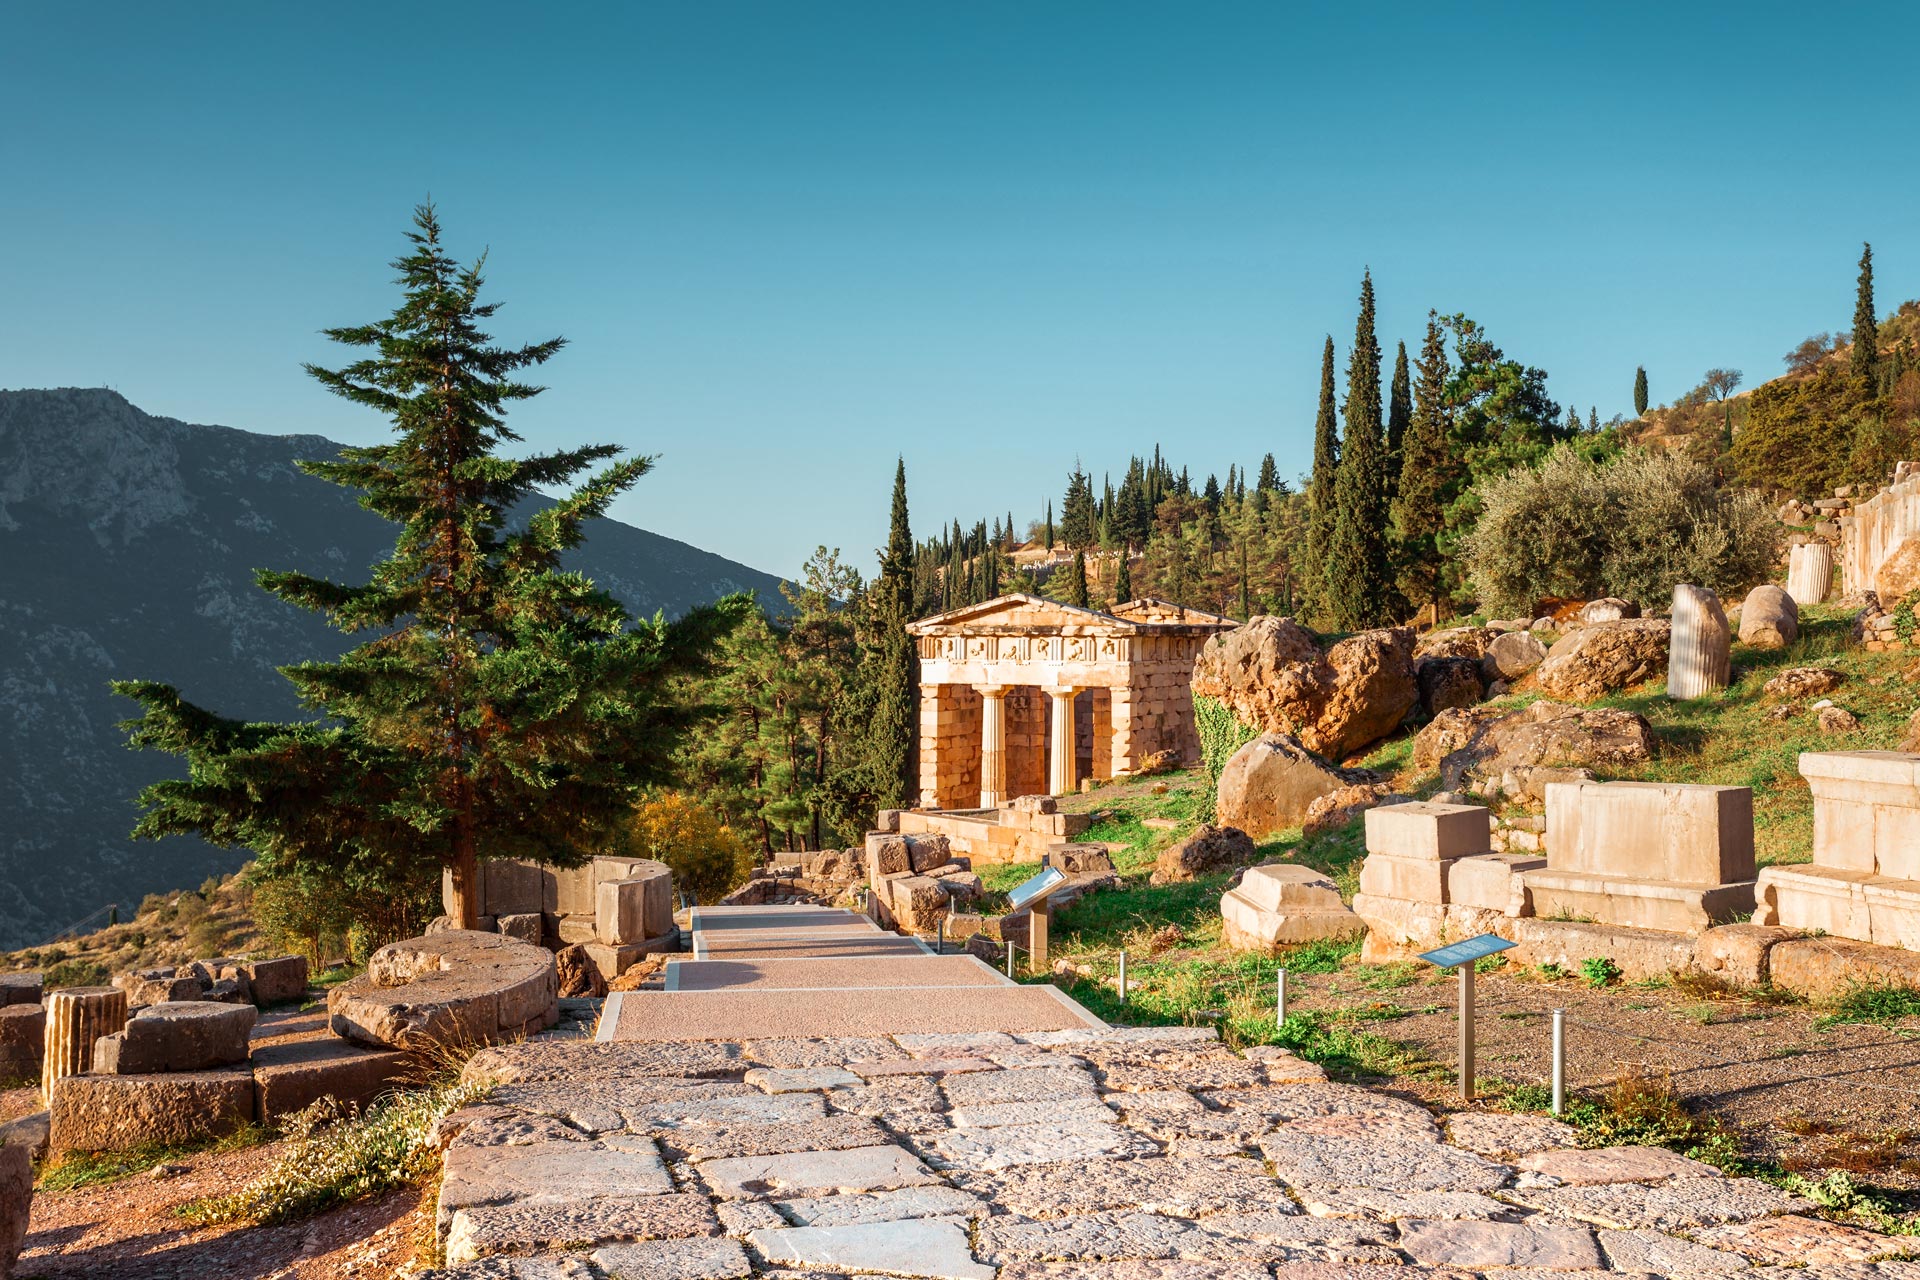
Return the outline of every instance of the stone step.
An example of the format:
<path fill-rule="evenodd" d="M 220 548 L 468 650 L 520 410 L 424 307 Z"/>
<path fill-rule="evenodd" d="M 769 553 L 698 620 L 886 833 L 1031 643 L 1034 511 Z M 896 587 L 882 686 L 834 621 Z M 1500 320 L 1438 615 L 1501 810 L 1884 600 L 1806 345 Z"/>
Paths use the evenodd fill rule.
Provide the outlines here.
<path fill-rule="evenodd" d="M 670 960 L 667 965 L 666 988 L 668 992 L 755 989 L 816 991 L 823 989 L 923 988 L 1012 986 L 1016 984 L 978 959 L 968 955 L 914 956 L 877 956 L 858 958 L 808 958 L 689 960 Z"/>
<path fill-rule="evenodd" d="M 733 936 L 698 935 L 695 940 L 694 955 L 695 960 L 803 958 L 838 958 L 880 956 L 907 958 L 931 955 L 931 949 L 916 939 L 878 931 L 868 934 L 838 934 L 827 931 L 812 931 L 787 934 L 754 931 Z"/>
<path fill-rule="evenodd" d="M 1083 1028 L 1102 1030 L 1106 1025 L 1050 985 L 953 987 L 933 995 L 926 987 L 876 988 L 799 992 L 764 989 L 704 991 L 633 991 L 613 993 L 602 1018 L 598 1038 L 604 1041 L 739 1041 L 783 1037 L 835 1037 L 996 1031 L 1029 1032 Z"/>

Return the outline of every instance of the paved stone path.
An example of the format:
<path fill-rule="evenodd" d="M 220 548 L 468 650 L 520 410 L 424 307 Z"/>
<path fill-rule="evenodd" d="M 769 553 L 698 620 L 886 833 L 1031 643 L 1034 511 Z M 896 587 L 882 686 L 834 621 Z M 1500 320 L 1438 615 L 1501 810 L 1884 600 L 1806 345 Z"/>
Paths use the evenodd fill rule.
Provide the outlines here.
<path fill-rule="evenodd" d="M 1047 990 L 985 982 L 963 965 L 896 950 L 828 915 L 799 927 L 770 907 L 709 932 L 766 948 L 754 960 L 685 960 L 674 989 L 607 1009 L 597 1042 L 536 1042 L 481 1052 L 467 1070 L 499 1082 L 489 1100 L 450 1117 L 438 1219 L 452 1276 L 496 1280 L 819 1280 L 861 1274 L 965 1280 L 1471 1280 L 1563 1280 L 1610 1275 L 1708 1277 L 1740 1272 L 1754 1280 L 1920 1280 L 1919 1244 L 1817 1219 L 1807 1202 L 1661 1149 L 1575 1150 L 1570 1130 L 1546 1118 L 1470 1112 L 1441 1123 L 1420 1104 L 1328 1080 L 1319 1068 L 1271 1047 L 1236 1055 L 1204 1028 L 1108 1028 L 1075 1007 L 1052 1029 L 846 1032 L 842 996 L 895 1008 L 905 993 L 936 1012 L 972 1001 L 1020 1014 L 1007 995 Z M 772 999 L 762 1028 L 737 1028 L 723 1009 L 725 1034 L 688 1034 L 716 997 Z M 808 986 L 848 965 L 899 966 L 888 987 L 863 969 L 846 988 Z M 815 929 L 852 948 L 823 961 Z"/>

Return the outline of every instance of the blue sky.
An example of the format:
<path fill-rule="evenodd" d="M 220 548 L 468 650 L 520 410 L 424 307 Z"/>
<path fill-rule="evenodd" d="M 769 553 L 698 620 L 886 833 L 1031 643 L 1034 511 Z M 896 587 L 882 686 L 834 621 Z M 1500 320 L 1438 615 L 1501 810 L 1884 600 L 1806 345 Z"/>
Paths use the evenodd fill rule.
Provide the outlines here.
<path fill-rule="evenodd" d="M 842 547 L 865 567 L 882 538 L 894 454 L 905 454 L 917 528 L 1008 511 L 1036 517 L 1078 456 L 1099 470 L 1160 443 L 1199 477 L 1274 451 L 1286 476 L 1307 469 L 1321 337 L 1349 343 L 1361 269 L 1374 271 L 1384 343 L 1416 343 L 1427 308 L 1470 313 L 1511 355 L 1546 369 L 1557 400 L 1626 412 L 1636 363 L 1663 402 L 1722 364 L 1762 382 L 1809 331 L 1846 327 L 1859 242 L 1874 241 L 1882 311 L 1920 290 L 1915 142 L 1920 6 L 1854 7 L 1818 18 L 1804 5 L 1321 6 L 1087 3 L 850 4 L 6 6 L 0 27 L 0 386 L 112 385 L 149 411 L 204 422 L 369 442 L 384 425 L 307 381 L 299 363 L 336 358 L 317 330 L 382 315 L 411 205 L 431 193 L 459 252 L 489 247 L 501 337 L 572 339 L 515 423 L 535 446 L 609 440 L 662 459 L 615 515 L 778 573 L 792 573 L 817 543 Z"/>

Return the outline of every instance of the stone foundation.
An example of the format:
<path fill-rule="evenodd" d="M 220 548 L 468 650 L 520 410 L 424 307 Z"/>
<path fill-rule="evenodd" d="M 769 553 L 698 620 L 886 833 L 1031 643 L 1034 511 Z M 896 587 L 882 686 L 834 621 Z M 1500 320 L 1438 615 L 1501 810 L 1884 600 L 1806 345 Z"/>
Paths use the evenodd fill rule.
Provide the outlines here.
<path fill-rule="evenodd" d="M 1895 752 L 1802 753 L 1799 767 L 1813 794 L 1815 823 L 1812 865 L 1770 867 L 1761 872 L 1755 922 L 1811 931 L 1891 947 L 1920 950 L 1920 755 Z"/>

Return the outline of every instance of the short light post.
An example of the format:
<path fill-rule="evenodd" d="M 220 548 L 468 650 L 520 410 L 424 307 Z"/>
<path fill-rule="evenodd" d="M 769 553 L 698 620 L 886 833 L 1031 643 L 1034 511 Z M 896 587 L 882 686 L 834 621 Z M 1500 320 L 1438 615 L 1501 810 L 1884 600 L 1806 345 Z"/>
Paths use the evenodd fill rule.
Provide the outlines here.
<path fill-rule="evenodd" d="M 1552 1066 L 1552 1113 L 1557 1116 L 1564 1115 L 1565 1103 L 1565 1031 L 1566 1009 L 1556 1008 L 1551 1011 Z"/>
<path fill-rule="evenodd" d="M 1126 1003 L 1128 992 L 1127 953 L 1124 949 L 1119 952 L 1118 961 L 1118 973 L 1117 986 L 1119 999 L 1122 1004 Z"/>

